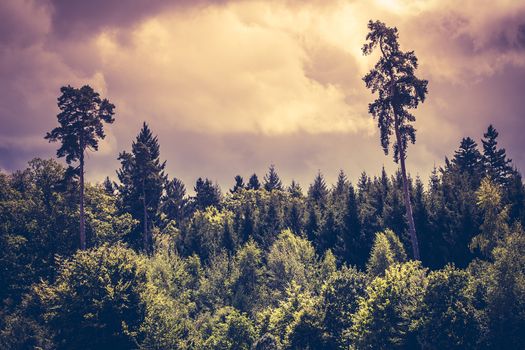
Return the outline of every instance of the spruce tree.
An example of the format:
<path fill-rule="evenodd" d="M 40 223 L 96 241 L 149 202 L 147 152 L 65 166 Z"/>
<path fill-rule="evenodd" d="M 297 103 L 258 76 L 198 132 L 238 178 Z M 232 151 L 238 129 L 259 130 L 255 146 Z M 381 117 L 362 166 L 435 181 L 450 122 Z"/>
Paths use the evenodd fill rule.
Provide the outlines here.
<path fill-rule="evenodd" d="M 250 190 L 259 190 L 261 187 L 261 185 L 256 174 L 254 173 L 250 178 L 248 183 L 247 185 L 247 189 Z"/>
<path fill-rule="evenodd" d="M 281 190 L 282 190 L 282 184 L 280 179 L 277 173 L 274 165 L 272 164 L 269 169 L 268 173 L 265 175 L 264 180 L 264 188 L 266 191 Z"/>
<path fill-rule="evenodd" d="M 484 139 L 482 140 L 483 148 L 483 161 L 487 175 L 495 182 L 501 185 L 506 184 L 512 169 L 508 164 L 512 161 L 507 158 L 505 148 L 497 148 L 497 138 L 499 134 L 495 128 L 490 124 L 485 134 L 484 132 Z"/>
<path fill-rule="evenodd" d="M 369 55 L 379 46 L 381 56 L 375 66 L 363 79 L 366 85 L 373 93 L 378 92 L 378 98 L 369 105 L 369 112 L 373 117 L 378 119 L 383 150 L 387 155 L 390 144 L 390 136 L 394 133 L 396 140 L 393 148 L 395 163 L 400 162 L 403 181 L 403 190 L 413 254 L 417 261 L 420 257 L 417 236 L 414 223 L 405 162 L 408 142 L 415 143 L 415 128 L 410 124 L 415 121 L 415 116 L 408 111 L 417 108 L 420 102 L 424 102 L 427 91 L 428 81 L 419 79 L 413 74 L 418 66 L 417 58 L 413 51 L 405 52 L 400 50 L 398 42 L 398 33 L 397 28 L 391 28 L 379 21 L 369 21 L 368 26 L 370 31 L 366 38 L 367 42 L 363 47 L 363 54 Z"/>
<path fill-rule="evenodd" d="M 186 192 L 185 186 L 182 181 L 176 178 L 174 178 L 166 183 L 165 191 L 165 195 L 162 202 L 162 211 L 166 216 L 168 220 L 175 220 L 176 224 L 179 228 L 184 218 L 186 203 L 187 202 L 185 198 Z"/>
<path fill-rule="evenodd" d="M 79 177 L 80 187 L 79 191 L 80 223 L 79 235 L 80 241 L 80 249 L 86 249 L 85 217 L 84 210 L 84 176 L 85 154 L 86 150 L 98 151 L 98 141 L 105 138 L 103 122 L 110 124 L 114 122 L 114 106 L 106 99 L 101 99 L 99 93 L 95 92 L 90 86 L 86 85 L 78 89 L 68 86 L 61 88 L 61 95 L 58 99 L 58 106 L 61 112 L 56 116 L 60 125 L 44 136 L 50 142 L 60 141 L 63 145 L 56 151 L 59 158 L 66 156 L 66 163 L 70 166 L 68 173 Z M 78 167 L 73 168 L 70 164 L 78 161 Z"/>
<path fill-rule="evenodd" d="M 469 137 L 467 137 L 462 139 L 459 149 L 455 153 L 452 163 L 458 167 L 461 172 L 465 172 L 472 176 L 475 175 L 479 176 L 481 172 L 482 168 L 482 158 L 481 154 L 477 148 L 476 142 Z"/>
<path fill-rule="evenodd" d="M 287 190 L 293 198 L 299 198 L 303 195 L 301 186 L 294 180 L 293 179 L 290 185 Z"/>
<path fill-rule="evenodd" d="M 230 188 L 230 193 L 235 193 L 240 191 L 245 188 L 244 180 L 243 180 L 242 176 L 238 175 L 236 176 L 235 177 L 235 183 L 233 188 L 231 190 Z"/>
<path fill-rule="evenodd" d="M 308 200 L 310 204 L 318 206 L 321 210 L 325 208 L 327 203 L 328 191 L 324 178 L 320 171 L 319 171 L 313 182 L 310 186 L 308 192 Z"/>
<path fill-rule="evenodd" d="M 218 184 L 213 184 L 212 181 L 207 178 L 203 180 L 203 179 L 199 177 L 196 182 L 194 189 L 196 194 L 195 197 L 195 203 L 198 210 L 203 210 L 210 206 L 215 206 L 213 207 L 219 208 L 222 195 Z"/>
<path fill-rule="evenodd" d="M 153 135 L 145 121 L 141 130 L 132 145 L 131 153 L 125 151 L 121 152 L 118 159 L 121 161 L 121 168 L 116 172 L 121 183 L 119 188 L 122 198 L 123 207 L 125 211 L 130 213 L 134 218 L 140 221 L 142 229 L 142 249 L 147 253 L 151 253 L 152 243 L 151 228 L 158 223 L 159 218 L 161 201 L 167 178 L 164 173 L 165 163 L 160 161 L 160 148 L 157 137 Z M 131 245 L 137 248 L 140 246 L 137 235 L 134 235 L 130 240 Z"/>

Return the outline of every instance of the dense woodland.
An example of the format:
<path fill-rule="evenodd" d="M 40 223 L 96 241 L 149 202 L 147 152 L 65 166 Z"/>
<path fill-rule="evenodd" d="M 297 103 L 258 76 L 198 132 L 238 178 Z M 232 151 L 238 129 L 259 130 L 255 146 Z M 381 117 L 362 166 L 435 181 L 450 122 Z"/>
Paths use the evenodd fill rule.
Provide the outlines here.
<path fill-rule="evenodd" d="M 385 349 L 524 349 L 525 341 L 525 190 L 520 173 L 498 144 L 498 132 L 491 124 L 478 143 L 468 136 L 460 140 L 457 150 L 427 179 L 407 175 L 407 186 L 420 257 L 415 259 L 404 192 L 403 172 L 360 175 L 354 185 L 341 170 L 336 183 L 328 186 L 321 172 L 304 189 L 295 181 L 283 184 L 274 165 L 263 175 L 242 174 L 232 179 L 232 188 L 223 190 L 209 178 L 198 178 L 190 191 L 173 174 L 167 174 L 158 139 L 145 122 L 128 150 L 119 154 L 120 168 L 101 184 L 84 183 L 84 150 L 97 150 L 99 139 L 104 137 L 103 123 L 113 123 L 114 106 L 87 86 L 80 89 L 65 86 L 59 99 L 59 126 L 45 136 L 49 141 L 62 141 L 57 156 L 66 158 L 67 167 L 53 159 L 32 159 L 26 169 L 0 175 L 0 349 Z M 408 135 L 394 152 L 405 151 L 411 130 L 404 128 Z M 87 106 L 81 116 L 79 106 Z"/>

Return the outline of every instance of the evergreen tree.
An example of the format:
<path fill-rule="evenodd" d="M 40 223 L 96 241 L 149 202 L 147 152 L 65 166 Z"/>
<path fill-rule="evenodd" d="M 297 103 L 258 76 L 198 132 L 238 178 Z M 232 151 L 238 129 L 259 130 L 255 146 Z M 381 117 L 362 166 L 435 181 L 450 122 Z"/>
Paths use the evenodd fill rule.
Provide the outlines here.
<path fill-rule="evenodd" d="M 162 202 L 162 211 L 166 216 L 168 220 L 175 220 L 176 225 L 180 227 L 181 224 L 185 216 L 186 203 L 187 203 L 185 196 L 186 196 L 186 191 L 185 186 L 182 181 L 176 178 L 174 178 L 166 183 L 165 191 L 165 195 Z"/>
<path fill-rule="evenodd" d="M 424 102 L 427 91 L 428 81 L 419 79 L 413 74 L 418 66 L 417 59 L 413 51 L 403 52 L 399 49 L 397 28 L 390 28 L 380 21 L 369 21 L 368 26 L 370 31 L 367 36 L 367 42 L 363 47 L 363 53 L 368 56 L 378 45 L 382 55 L 374 68 L 363 78 L 367 87 L 373 92 L 379 92 L 379 98 L 369 105 L 369 111 L 378 121 L 381 134 L 381 142 L 384 152 L 388 153 L 391 134 L 395 134 L 396 140 L 394 147 L 394 161 L 400 161 L 403 184 L 403 191 L 409 226 L 409 230 L 413 251 L 413 256 L 418 261 L 420 257 L 418 243 L 412 212 L 405 164 L 408 141 L 415 143 L 415 130 L 411 123 L 415 121 L 415 116 L 408 111 L 411 109 L 415 109 L 420 102 Z"/>
<path fill-rule="evenodd" d="M 293 179 L 290 185 L 287 190 L 293 198 L 299 198 L 303 195 L 301 186 L 294 180 Z"/>
<path fill-rule="evenodd" d="M 476 142 L 469 137 L 467 137 L 462 139 L 459 149 L 455 153 L 452 163 L 458 167 L 461 172 L 465 172 L 469 175 L 478 177 L 479 182 L 479 174 L 481 173 L 483 164 L 482 163 L 482 158 L 481 154 L 477 148 Z"/>
<path fill-rule="evenodd" d="M 244 181 L 242 177 L 243 176 L 238 175 L 236 176 L 235 177 L 235 183 L 233 188 L 231 190 L 230 188 L 230 193 L 235 193 L 245 188 Z"/>
<path fill-rule="evenodd" d="M 222 195 L 219 187 L 217 184 L 213 184 L 212 181 L 207 178 L 204 181 L 200 176 L 196 182 L 194 189 L 196 194 L 195 197 L 195 203 L 198 210 L 203 210 L 210 206 L 215 206 L 213 207 L 219 208 Z"/>
<path fill-rule="evenodd" d="M 502 185 L 506 183 L 512 170 L 509 164 L 512 160 L 507 159 L 506 152 L 504 148 L 497 149 L 497 138 L 499 134 L 495 128 L 490 124 L 485 134 L 484 132 L 484 139 L 482 140 L 483 148 L 483 162 L 486 170 L 486 174 L 495 182 Z"/>
<path fill-rule="evenodd" d="M 311 205 L 315 205 L 322 210 L 327 206 L 328 191 L 323 175 L 319 171 L 317 175 L 314 180 L 314 181 L 310 186 L 308 192 L 308 200 Z"/>
<path fill-rule="evenodd" d="M 110 180 L 109 176 L 107 176 L 104 181 L 103 184 L 104 189 L 107 194 L 112 196 L 113 195 L 115 194 L 116 187 L 112 181 Z"/>
<path fill-rule="evenodd" d="M 84 202 L 84 169 L 85 161 L 84 159 L 86 150 L 98 151 L 98 140 L 106 138 L 103 127 L 103 122 L 110 124 L 114 122 L 114 105 L 110 103 L 107 99 L 101 99 L 99 94 L 93 90 L 90 86 L 86 85 L 78 89 L 69 86 L 61 88 L 61 95 L 58 99 L 58 106 L 61 111 L 57 116 L 60 126 L 55 128 L 50 132 L 46 134 L 45 138 L 51 142 L 61 141 L 62 145 L 57 151 L 57 156 L 60 158 L 65 156 L 67 164 L 78 161 L 79 165 L 75 168 L 70 168 L 71 172 L 79 176 L 80 180 L 79 199 L 80 205 L 80 227 L 79 231 L 80 243 L 80 249 L 86 249 L 86 244 Z"/>
<path fill-rule="evenodd" d="M 264 180 L 264 188 L 266 191 L 281 190 L 282 190 L 282 184 L 280 179 L 277 173 L 274 165 L 272 164 L 269 168 L 269 172 L 265 175 Z"/>
<path fill-rule="evenodd" d="M 256 174 L 254 173 L 250 178 L 248 183 L 247 185 L 247 189 L 252 190 L 259 190 L 261 187 L 261 185 Z"/>
<path fill-rule="evenodd" d="M 121 168 L 116 172 L 121 183 L 119 190 L 121 194 L 124 211 L 128 212 L 136 219 L 140 221 L 142 228 L 142 248 L 145 252 L 150 253 L 152 246 L 152 238 L 151 231 L 153 226 L 159 223 L 160 207 L 164 189 L 167 179 L 164 173 L 165 163 L 160 161 L 160 148 L 157 137 L 153 135 L 148 125 L 144 122 L 141 130 L 132 145 L 131 153 L 125 151 L 121 152 L 118 159 L 121 161 Z M 140 246 L 137 234 L 130 236 L 130 242 L 133 247 L 137 248 Z"/>

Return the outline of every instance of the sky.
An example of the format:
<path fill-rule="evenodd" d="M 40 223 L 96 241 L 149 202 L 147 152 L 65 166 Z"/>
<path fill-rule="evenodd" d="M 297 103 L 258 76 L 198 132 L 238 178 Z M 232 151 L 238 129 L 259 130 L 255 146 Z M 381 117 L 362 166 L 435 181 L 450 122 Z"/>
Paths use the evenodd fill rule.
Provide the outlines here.
<path fill-rule="evenodd" d="M 108 175 L 115 180 L 119 152 L 129 149 L 143 122 L 147 122 L 158 137 L 168 174 L 183 180 L 189 189 L 198 177 L 208 177 L 226 189 L 232 186 L 234 176 L 240 173 L 246 180 L 254 171 L 262 179 L 270 164 L 274 164 L 284 183 L 296 179 L 305 189 L 319 171 L 333 184 L 341 168 L 354 182 L 363 170 L 378 175 L 383 165 L 390 173 L 397 168 L 391 156 L 382 153 L 376 124 L 366 110 L 374 97 L 365 87 L 362 78 L 372 67 L 378 57 L 361 55 L 369 20 L 380 20 L 399 29 L 401 50 L 414 50 L 419 60 L 418 77 L 429 81 L 427 100 L 416 111 L 417 144 L 409 146 L 407 166 L 413 176 L 420 175 L 425 183 L 433 167 L 442 165 L 446 156 L 452 156 L 462 137 L 471 136 L 479 143 L 484 131 L 492 123 L 500 133 L 500 144 L 520 171 L 525 168 L 525 2 L 506 0 L 466 0 L 460 3 L 453 0 L 411 0 L 327 1 L 317 0 L 215 1 L 211 0 L 177 1 L 151 0 L 1 0 L 0 8 L 0 170 L 11 171 L 24 168 L 32 157 L 54 157 L 58 144 L 49 144 L 42 136 L 57 125 L 57 98 L 62 85 L 78 87 L 88 84 L 116 106 L 115 123 L 106 127 L 106 135 L 98 152 L 87 154 L 87 179 L 100 182 Z"/>

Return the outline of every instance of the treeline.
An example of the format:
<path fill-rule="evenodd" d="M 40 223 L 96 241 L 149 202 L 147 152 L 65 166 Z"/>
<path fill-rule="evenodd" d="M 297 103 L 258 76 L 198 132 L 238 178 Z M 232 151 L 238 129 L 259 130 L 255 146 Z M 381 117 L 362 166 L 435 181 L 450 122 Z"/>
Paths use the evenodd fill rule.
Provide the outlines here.
<path fill-rule="evenodd" d="M 79 175 L 53 160 L 33 159 L 26 170 L 0 174 L 0 293 L 1 305 L 0 347 L 7 349 L 296 349 L 516 349 L 525 347 L 525 237 L 522 227 L 525 217 L 525 191 L 520 174 L 497 143 L 498 133 L 491 125 L 483 136 L 481 148 L 469 137 L 463 139 L 454 155 L 433 172 L 425 186 L 420 178 L 408 178 L 422 261 L 412 261 L 400 173 L 371 176 L 363 172 L 354 186 L 341 171 L 336 184 L 329 187 L 320 172 L 304 191 L 296 181 L 283 185 L 274 166 L 260 179 L 254 173 L 246 181 L 239 175 L 226 193 L 206 177 L 196 180 L 193 197 L 188 195 L 183 182 L 166 174 L 157 139 L 145 123 L 130 150 L 119 155 L 118 181 L 85 185 L 85 250 L 79 250 Z"/>

